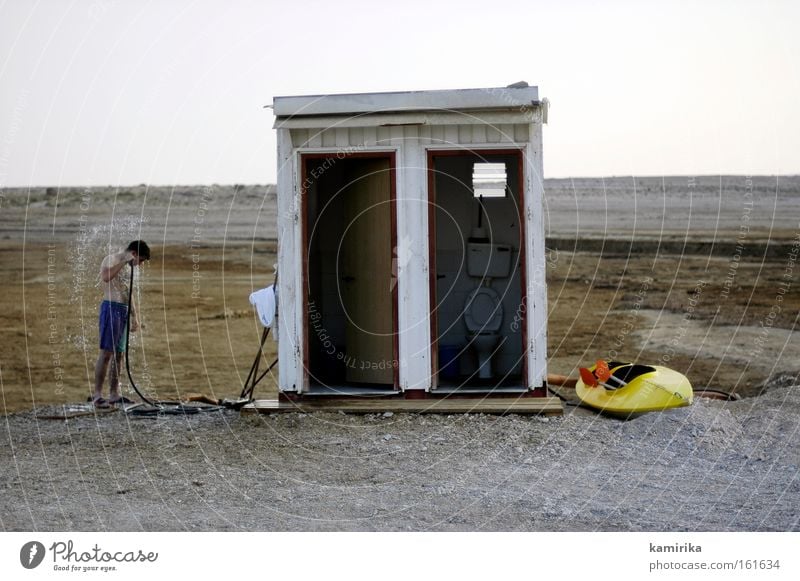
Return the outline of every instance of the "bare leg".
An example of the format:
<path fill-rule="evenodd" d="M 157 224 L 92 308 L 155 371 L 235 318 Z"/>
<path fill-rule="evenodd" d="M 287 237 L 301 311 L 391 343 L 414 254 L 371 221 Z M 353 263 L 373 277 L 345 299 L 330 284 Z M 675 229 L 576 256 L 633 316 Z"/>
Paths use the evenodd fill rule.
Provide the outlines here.
<path fill-rule="evenodd" d="M 109 376 L 109 386 L 110 394 L 109 399 L 112 401 L 119 398 L 119 372 L 121 365 L 123 353 L 118 352 L 113 354 L 113 356 Z"/>
<path fill-rule="evenodd" d="M 114 354 L 110 352 L 101 349 L 99 352 L 98 359 L 95 368 L 95 382 L 93 399 L 101 398 L 103 385 L 107 373 L 109 364 Z"/>

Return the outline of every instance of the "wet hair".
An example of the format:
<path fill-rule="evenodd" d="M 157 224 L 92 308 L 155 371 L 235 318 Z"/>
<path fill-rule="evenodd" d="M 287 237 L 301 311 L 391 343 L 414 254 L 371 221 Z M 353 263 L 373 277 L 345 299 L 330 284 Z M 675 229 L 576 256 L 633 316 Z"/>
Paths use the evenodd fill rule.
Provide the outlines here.
<path fill-rule="evenodd" d="M 131 241 L 126 250 L 136 252 L 139 258 L 143 260 L 150 260 L 150 249 L 146 242 L 141 240 Z"/>

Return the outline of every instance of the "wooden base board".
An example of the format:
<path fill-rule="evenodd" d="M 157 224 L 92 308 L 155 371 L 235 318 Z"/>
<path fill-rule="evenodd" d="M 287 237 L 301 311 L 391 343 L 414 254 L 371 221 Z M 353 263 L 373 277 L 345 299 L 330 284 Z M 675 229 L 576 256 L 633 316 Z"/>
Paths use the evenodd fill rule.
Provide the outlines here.
<path fill-rule="evenodd" d="M 261 414 L 291 412 L 316 412 L 375 413 L 388 412 L 458 414 L 464 413 L 505 414 L 528 414 L 561 415 L 564 410 L 561 401 L 555 397 L 542 397 L 498 398 L 486 397 L 484 398 L 436 398 L 414 399 L 392 398 L 348 398 L 304 399 L 293 401 L 284 401 L 276 399 L 258 400 L 241 408 L 241 414 Z"/>

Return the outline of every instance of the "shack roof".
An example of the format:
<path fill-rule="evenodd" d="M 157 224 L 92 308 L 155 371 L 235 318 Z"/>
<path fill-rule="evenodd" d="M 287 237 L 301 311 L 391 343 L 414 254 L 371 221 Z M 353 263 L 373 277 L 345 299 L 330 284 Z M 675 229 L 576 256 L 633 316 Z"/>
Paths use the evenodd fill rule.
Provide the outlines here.
<path fill-rule="evenodd" d="M 275 117 L 321 116 L 326 115 L 357 115 L 375 113 L 426 111 L 507 110 L 529 108 L 540 105 L 538 98 L 538 86 L 514 86 L 510 87 L 482 88 L 449 90 L 417 91 L 295 96 L 279 96 L 274 98 L 273 105 Z"/>

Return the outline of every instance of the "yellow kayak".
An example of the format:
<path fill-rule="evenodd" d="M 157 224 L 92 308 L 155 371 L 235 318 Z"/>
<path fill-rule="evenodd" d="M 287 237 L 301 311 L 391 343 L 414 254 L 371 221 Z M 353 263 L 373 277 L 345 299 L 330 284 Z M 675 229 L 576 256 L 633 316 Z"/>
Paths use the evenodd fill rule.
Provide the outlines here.
<path fill-rule="evenodd" d="M 611 376 L 603 380 L 595 381 L 593 375 L 588 378 L 595 386 L 587 385 L 583 378 L 578 380 L 576 386 L 576 393 L 584 404 L 602 411 L 617 415 L 629 415 L 691 405 L 693 398 L 692 386 L 686 376 L 674 370 L 660 366 L 653 366 L 616 362 L 608 362 Z M 593 374 L 598 365 L 588 368 Z"/>

